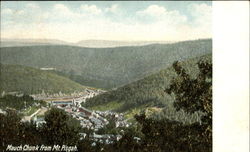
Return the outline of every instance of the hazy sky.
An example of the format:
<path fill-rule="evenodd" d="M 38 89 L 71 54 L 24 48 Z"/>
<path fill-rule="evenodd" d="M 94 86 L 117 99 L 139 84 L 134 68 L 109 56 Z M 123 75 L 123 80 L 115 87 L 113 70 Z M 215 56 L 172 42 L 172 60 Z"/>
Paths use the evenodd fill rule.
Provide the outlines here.
<path fill-rule="evenodd" d="M 149 41 L 153 40 L 172 41 L 185 40 L 203 38 L 211 38 L 212 36 L 211 28 L 212 6 L 211 2 L 199 2 L 185 1 L 181 2 L 175 1 L 159 1 L 155 2 L 151 1 L 130 1 L 90 2 L 78 1 L 70 2 L 66 1 L 50 2 L 33 1 L 33 2 L 1 2 L 1 38 L 23 38 L 56 39 L 72 42 L 89 39 L 106 40 L 138 40 Z"/>

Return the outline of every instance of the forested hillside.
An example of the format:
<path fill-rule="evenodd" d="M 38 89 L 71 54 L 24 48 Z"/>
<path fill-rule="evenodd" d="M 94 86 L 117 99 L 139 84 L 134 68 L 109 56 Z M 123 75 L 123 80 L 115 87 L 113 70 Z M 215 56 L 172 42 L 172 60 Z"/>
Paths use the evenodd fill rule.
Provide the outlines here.
<path fill-rule="evenodd" d="M 3 97 L 0 97 L 0 109 L 4 109 L 5 110 L 7 108 L 13 108 L 20 111 L 24 109 L 33 105 L 34 104 L 46 105 L 46 102 L 45 101 L 41 101 L 35 100 L 30 96 L 28 95 L 24 95 L 20 97 L 17 96 L 7 95 Z"/>
<path fill-rule="evenodd" d="M 0 91 L 1 92 L 5 91 L 6 92 L 18 91 L 29 94 L 37 93 L 41 93 L 44 89 L 44 92 L 49 93 L 57 93 L 61 91 L 61 92 L 68 93 L 76 91 L 82 91 L 85 87 L 75 82 L 74 82 L 67 78 L 45 71 L 39 70 L 34 68 L 17 65 L 8 65 L 0 64 L 1 73 L 0 76 L 0 80 L 1 84 Z"/>
<path fill-rule="evenodd" d="M 99 88 L 114 88 L 135 81 L 169 66 L 176 60 L 185 60 L 189 58 L 198 57 L 210 53 L 212 49 L 212 39 L 206 39 L 204 40 L 199 40 L 187 41 L 170 44 L 156 44 L 132 47 L 130 46 L 126 47 L 106 48 L 88 48 L 69 46 L 64 46 L 60 45 L 56 46 L 51 45 L 45 46 L 8 47 L 1 47 L 1 63 L 8 64 L 15 64 L 29 66 L 37 68 L 47 67 L 51 67 L 66 74 L 82 76 L 81 80 L 77 80 Z"/>
<path fill-rule="evenodd" d="M 148 107 L 155 107 L 162 108 L 164 113 L 168 117 L 173 117 L 173 119 L 183 119 L 182 116 L 187 116 L 187 114 L 182 111 L 176 112 L 175 108 L 173 108 L 173 103 L 174 99 L 163 91 L 169 86 L 172 79 L 177 76 L 172 66 L 167 68 L 157 73 L 149 76 L 145 78 L 135 82 L 126 85 L 115 90 L 110 91 L 90 99 L 83 105 L 87 107 L 98 110 L 97 108 L 108 107 L 112 110 L 120 112 L 130 112 L 136 109 L 142 110 Z M 200 60 L 206 60 L 211 61 L 212 59 L 211 54 L 209 54 L 204 56 L 191 59 L 181 62 L 181 64 L 193 78 L 198 74 L 198 69 L 197 62 Z M 196 120 L 198 113 L 189 116 Z"/>

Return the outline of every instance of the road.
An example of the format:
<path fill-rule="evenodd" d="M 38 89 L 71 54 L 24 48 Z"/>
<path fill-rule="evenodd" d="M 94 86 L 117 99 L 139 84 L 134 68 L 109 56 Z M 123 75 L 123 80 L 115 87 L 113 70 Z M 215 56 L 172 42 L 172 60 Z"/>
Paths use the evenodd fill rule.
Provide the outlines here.
<path fill-rule="evenodd" d="M 38 113 L 41 109 L 38 109 L 38 110 L 29 116 L 24 116 L 22 120 L 23 121 L 30 121 L 32 117 Z"/>

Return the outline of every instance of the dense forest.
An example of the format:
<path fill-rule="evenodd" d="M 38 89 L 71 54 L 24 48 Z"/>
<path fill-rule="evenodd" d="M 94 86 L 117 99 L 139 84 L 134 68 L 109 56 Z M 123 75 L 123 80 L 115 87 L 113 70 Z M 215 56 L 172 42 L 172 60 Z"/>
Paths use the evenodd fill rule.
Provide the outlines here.
<path fill-rule="evenodd" d="M 56 68 L 56 70 L 67 74 L 82 76 L 82 78 L 76 76 L 73 80 L 80 82 L 84 85 L 107 89 L 116 88 L 122 85 L 141 79 L 147 75 L 149 75 L 169 66 L 176 60 L 185 60 L 191 58 L 198 57 L 210 53 L 212 49 L 212 39 L 203 39 L 201 40 L 186 41 L 170 44 L 154 44 L 142 46 L 135 46 L 108 48 L 89 48 L 61 45 L 26 46 L 20 47 L 1 47 L 0 54 L 1 52 L 1 63 L 5 64 L 9 64 L 29 66 L 37 68 L 49 67 Z"/>
<path fill-rule="evenodd" d="M 140 80 L 126 85 L 114 90 L 99 95 L 87 100 L 87 101 L 83 106 L 97 110 L 96 107 L 107 106 L 111 103 L 116 107 L 111 107 L 113 111 L 122 112 L 129 112 L 135 108 L 144 109 L 147 107 L 158 107 L 163 109 L 162 114 L 171 118 L 185 121 L 189 121 L 193 122 L 194 120 L 199 121 L 198 116 L 202 113 L 196 113 L 192 115 L 188 115 L 183 111 L 176 112 L 175 108 L 173 107 L 173 103 L 174 97 L 164 92 L 165 87 L 170 85 L 171 79 L 177 76 L 175 72 L 173 67 L 170 67 L 155 74 L 149 76 Z M 189 74 L 193 77 L 197 76 L 199 70 L 198 69 L 197 62 L 200 60 L 205 60 L 212 61 L 211 54 L 191 59 L 182 62 L 179 64 L 183 65 Z M 183 116 L 190 118 L 191 119 L 183 119 Z M 115 103 L 119 103 L 117 107 L 116 105 Z"/>
<path fill-rule="evenodd" d="M 48 71 L 55 74 L 69 79 L 77 83 L 85 86 L 89 86 L 94 88 L 98 88 L 104 90 L 104 89 L 106 90 L 107 88 L 103 86 L 108 86 L 108 85 L 113 83 L 113 81 L 112 80 L 108 80 L 104 82 L 105 81 L 93 79 L 84 77 L 84 76 L 79 75 L 73 72 L 72 70 L 68 72 L 63 71 L 51 70 L 52 71 Z"/>

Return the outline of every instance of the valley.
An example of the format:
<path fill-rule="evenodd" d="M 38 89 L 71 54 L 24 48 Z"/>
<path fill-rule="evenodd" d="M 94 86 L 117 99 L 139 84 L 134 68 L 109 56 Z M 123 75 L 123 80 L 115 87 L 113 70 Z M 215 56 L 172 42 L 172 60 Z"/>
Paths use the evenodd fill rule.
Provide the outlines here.
<path fill-rule="evenodd" d="M 77 100 L 78 106 L 83 106 L 92 110 L 112 111 L 117 112 L 124 113 L 127 119 L 131 119 L 136 114 L 154 107 L 177 114 L 172 105 L 172 97 L 164 93 L 164 89 L 168 86 L 171 80 L 176 76 L 171 65 L 175 60 L 179 60 L 188 70 L 190 74 L 195 76 L 197 72 L 196 62 L 201 59 L 211 59 L 211 40 L 205 38 L 204 40 L 186 41 L 168 44 L 155 44 L 140 46 L 132 46 L 108 48 L 89 48 L 61 45 L 54 45 L 57 41 L 52 41 L 52 45 L 1 47 L 1 74 L 0 79 L 2 83 L 0 91 L 4 94 L 8 93 L 23 93 L 31 95 L 36 100 L 42 100 L 47 102 L 58 101 L 72 101 Z M 88 96 L 91 91 L 97 93 Z M 198 120 L 198 113 L 193 119 Z"/>
<path fill-rule="evenodd" d="M 124 130 L 128 130 L 136 126 L 137 122 L 135 115 L 145 114 L 148 119 L 160 120 L 165 119 L 186 124 L 200 123 L 204 113 L 200 111 L 191 114 L 184 111 L 177 111 L 174 105 L 175 96 L 165 93 L 165 89 L 169 87 L 172 81 L 177 75 L 172 65 L 175 61 L 179 61 L 181 66 L 183 66 L 191 77 L 196 78 L 199 71 L 197 64 L 199 60 L 212 61 L 211 46 L 211 39 L 187 41 L 168 44 L 154 44 L 139 46 L 129 46 L 109 48 L 94 48 L 80 47 L 65 45 L 46 45 L 17 46 L 1 47 L 1 74 L 0 78 L 1 84 L 1 113 L 5 113 L 6 109 L 18 109 L 19 113 L 22 117 L 22 122 L 34 122 L 37 128 L 42 127 L 47 123 L 47 115 L 54 109 L 63 111 L 70 119 L 71 125 L 79 126 L 80 130 L 80 140 L 90 139 L 94 144 L 111 144 L 120 140 L 123 134 Z M 132 139 L 138 142 L 143 137 L 138 134 Z M 20 101 L 20 103 L 14 106 L 10 103 Z"/>

